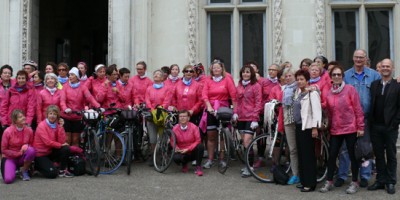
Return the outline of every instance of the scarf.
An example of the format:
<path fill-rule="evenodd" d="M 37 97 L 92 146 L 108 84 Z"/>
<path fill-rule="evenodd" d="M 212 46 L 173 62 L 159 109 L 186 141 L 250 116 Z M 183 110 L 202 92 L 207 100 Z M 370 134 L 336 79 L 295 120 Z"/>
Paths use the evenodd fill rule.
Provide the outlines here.
<path fill-rule="evenodd" d="M 244 87 L 248 85 L 250 82 L 250 80 L 245 81 L 247 80 L 242 80 L 242 82 L 241 82 Z"/>
<path fill-rule="evenodd" d="M 200 79 L 200 77 L 201 79 L 203 75 L 199 75 L 199 76 L 195 78 L 195 81 L 199 81 Z"/>
<path fill-rule="evenodd" d="M 52 96 L 53 96 L 57 89 L 56 87 L 50 88 L 46 86 L 45 88 L 49 91 Z"/>
<path fill-rule="evenodd" d="M 216 82 L 220 82 L 223 78 L 223 76 L 219 76 L 219 77 L 212 76 L 212 79 Z"/>
<path fill-rule="evenodd" d="M 84 81 L 88 79 L 88 78 L 86 74 L 80 77 L 81 82 L 82 81 Z"/>
<path fill-rule="evenodd" d="M 80 86 L 80 82 L 78 81 L 77 83 L 73 83 L 69 82 L 69 85 L 73 88 L 75 89 L 76 88 Z"/>
<path fill-rule="evenodd" d="M 67 82 L 68 81 L 68 77 L 62 77 L 58 76 L 58 81 L 62 83 L 63 84 Z"/>
<path fill-rule="evenodd" d="M 44 85 L 41 81 L 40 83 L 34 84 L 35 89 L 36 87 L 40 87 Z"/>
<path fill-rule="evenodd" d="M 184 128 L 181 124 L 180 126 L 181 130 L 186 131 L 188 129 L 188 125 L 187 124 Z"/>
<path fill-rule="evenodd" d="M 343 80 L 342 83 L 340 85 L 334 84 L 333 83 L 331 89 L 332 93 L 336 94 L 340 93 L 343 89 L 345 85 L 345 83 Z"/>
<path fill-rule="evenodd" d="M 157 89 L 161 89 L 164 85 L 164 83 L 159 83 L 161 84 L 154 83 L 153 86 L 153 88 Z"/>
<path fill-rule="evenodd" d="M 56 122 L 52 123 L 46 118 L 46 122 L 49 127 L 53 129 L 55 129 L 57 124 Z"/>
<path fill-rule="evenodd" d="M 276 83 L 278 83 L 278 78 L 277 77 L 273 78 L 270 78 L 268 75 L 267 79 L 271 81 L 271 82 L 275 84 Z"/>
<path fill-rule="evenodd" d="M 13 87 L 19 92 L 21 92 L 26 89 L 26 84 L 22 85 L 24 86 L 18 86 L 17 84 Z"/>
<path fill-rule="evenodd" d="M 184 77 L 182 80 L 182 81 L 186 86 L 190 86 L 192 82 L 192 78 L 188 80 L 187 81 Z"/>
<path fill-rule="evenodd" d="M 170 74 L 168 77 L 174 84 L 179 78 L 178 76 L 175 77 Z"/>
<path fill-rule="evenodd" d="M 283 104 L 286 106 L 291 106 L 293 102 L 293 98 L 294 92 L 297 86 L 297 82 L 296 81 L 289 85 L 286 85 L 286 86 L 283 92 Z"/>
<path fill-rule="evenodd" d="M 126 86 L 127 84 L 127 82 L 125 83 L 121 81 L 121 79 L 118 80 L 119 82 L 122 86 Z"/>
<path fill-rule="evenodd" d="M 19 130 L 19 132 L 23 131 L 24 127 L 18 128 L 20 127 L 15 126 L 18 132 Z"/>
<path fill-rule="evenodd" d="M 116 85 L 116 82 L 112 82 L 111 85 L 112 87 L 116 87 L 117 83 Z"/>
<path fill-rule="evenodd" d="M 311 78 L 309 81 L 310 84 L 318 82 L 321 78 L 321 76 L 316 77 L 318 78 Z"/>
<path fill-rule="evenodd" d="M 147 72 L 144 72 L 146 73 L 142 76 L 138 76 L 141 78 L 139 79 L 143 79 L 146 78 Z"/>

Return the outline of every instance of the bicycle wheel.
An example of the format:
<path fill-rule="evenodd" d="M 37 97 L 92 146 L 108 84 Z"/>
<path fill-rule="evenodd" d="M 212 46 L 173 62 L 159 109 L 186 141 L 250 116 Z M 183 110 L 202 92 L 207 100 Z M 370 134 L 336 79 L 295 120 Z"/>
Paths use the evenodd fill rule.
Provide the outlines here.
<path fill-rule="evenodd" d="M 280 140 L 279 149 L 279 153 L 278 162 L 279 166 L 281 166 L 283 168 L 288 175 L 291 169 L 290 160 L 290 155 L 289 148 L 287 143 L 286 136 L 284 135 L 282 135 Z"/>
<path fill-rule="evenodd" d="M 153 157 L 154 169 L 159 172 L 161 173 L 168 169 L 172 161 L 175 152 L 176 142 L 176 137 L 173 131 L 169 129 L 165 129 L 163 133 L 158 139 L 154 152 Z"/>
<path fill-rule="evenodd" d="M 246 166 L 249 171 L 252 175 L 253 177 L 262 182 L 269 183 L 270 183 L 274 182 L 273 178 L 273 174 L 272 172 L 276 165 L 273 161 L 272 157 L 269 156 L 268 153 L 272 145 L 271 146 L 271 141 L 270 137 L 272 136 L 266 134 L 262 134 L 253 139 L 248 148 L 246 151 L 245 162 L 246 160 Z M 262 164 L 261 164 L 254 168 L 254 164 L 257 159 L 260 159 L 259 155 L 264 155 L 265 159 L 262 160 Z M 264 149 L 264 151 L 262 152 L 258 152 L 259 149 Z M 265 149 L 260 146 L 265 145 L 267 145 Z"/>
<path fill-rule="evenodd" d="M 88 163 L 91 175 L 97 176 L 99 174 L 100 168 L 100 160 L 101 154 L 99 142 L 96 136 L 96 134 L 94 130 L 90 130 L 92 131 L 86 133 L 85 156 L 87 164 Z"/>
<path fill-rule="evenodd" d="M 218 157 L 219 155 L 218 171 L 222 174 L 224 174 L 226 171 L 227 170 L 230 158 L 230 138 L 228 134 L 230 134 L 229 130 L 227 128 L 223 128 L 219 134 L 221 134 L 219 138 L 218 145 Z"/>
<path fill-rule="evenodd" d="M 326 141 L 322 141 L 320 153 L 317 156 L 316 154 L 317 166 L 317 182 L 321 182 L 324 181 L 327 175 L 328 170 L 328 166 L 329 152 L 328 147 L 325 142 Z"/>
<path fill-rule="evenodd" d="M 114 172 L 120 167 L 124 160 L 125 156 L 126 148 L 125 143 L 123 139 L 119 133 L 112 131 L 106 131 L 105 133 L 101 134 L 101 141 L 103 145 L 103 154 L 101 158 L 101 167 L 100 174 L 110 174 Z"/>
<path fill-rule="evenodd" d="M 127 174 L 130 175 L 131 167 L 133 152 L 133 135 L 132 128 L 129 128 L 127 131 L 125 138 L 126 150 L 126 154 L 125 158 L 126 162 Z"/>
<path fill-rule="evenodd" d="M 235 149 L 233 150 L 235 151 L 238 158 L 244 165 L 245 161 L 245 149 L 243 144 L 243 140 L 241 134 L 240 134 L 238 129 L 234 128 L 233 131 L 232 135 L 233 137 L 233 146 L 230 147 Z"/>

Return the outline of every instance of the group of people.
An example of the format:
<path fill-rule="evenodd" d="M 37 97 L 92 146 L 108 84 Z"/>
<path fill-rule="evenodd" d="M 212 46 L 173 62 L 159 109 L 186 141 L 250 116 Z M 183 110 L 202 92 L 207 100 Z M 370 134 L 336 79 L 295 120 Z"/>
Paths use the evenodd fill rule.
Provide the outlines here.
<path fill-rule="evenodd" d="M 93 107 L 108 108 L 112 106 L 119 108 L 135 107 L 142 103 L 152 110 L 160 106 L 172 110 L 179 110 L 179 122 L 173 129 L 176 135 L 177 143 L 174 161 L 181 166 L 184 173 L 189 171 L 189 162 L 194 161 L 197 176 L 203 176 L 203 168 L 211 168 L 216 162 L 214 153 L 217 146 L 219 121 L 216 117 L 216 111 L 222 107 L 234 107 L 232 120 L 236 123 L 243 140 L 244 148 L 248 147 L 255 134 L 260 134 L 260 126 L 265 104 L 274 99 L 282 103 L 278 118 L 278 131 L 286 136 L 290 152 L 292 175 L 287 184 L 295 184 L 303 192 L 315 191 L 316 185 L 316 172 L 315 139 L 321 133 L 320 128 L 329 128 L 330 142 L 327 180 L 318 191 L 326 192 L 343 185 L 351 162 L 352 181 L 346 191 L 350 194 L 357 192 L 359 186 L 366 187 L 371 176 L 372 160 L 365 160 L 362 164 L 356 159 L 355 148 L 357 141 L 362 139 L 372 142 L 376 162 L 377 176 L 376 181 L 368 190 L 386 189 L 388 193 L 394 194 L 396 181 L 396 144 L 400 119 L 400 87 L 397 81 L 393 79 L 394 66 L 390 59 L 384 59 L 379 63 L 378 72 L 366 66 L 367 55 L 365 50 L 357 49 L 353 55 L 354 66 L 345 71 L 339 63 L 334 61 L 330 62 L 323 56 L 319 56 L 314 59 L 303 59 L 297 69 L 288 61 L 281 65 L 273 64 L 268 67 L 268 74 L 265 78 L 260 76 L 258 63 L 249 61 L 240 69 L 239 82 L 235 85 L 233 78 L 226 70 L 222 58 L 215 58 L 209 67 L 209 76 L 205 75 L 205 70 L 202 64 L 183 66 L 183 76 L 179 77 L 180 69 L 178 65 L 165 66 L 153 72 L 153 80 L 147 77 L 147 64 L 142 61 L 136 64 L 137 75 L 130 77 L 130 71 L 126 68 L 118 69 L 116 65 L 107 66 L 100 64 L 95 67 L 95 75 L 90 77 L 86 73 L 89 67 L 83 62 L 79 62 L 76 67 L 70 69 L 66 63 L 47 63 L 45 73 L 36 70 L 37 64 L 31 61 L 24 64 L 24 70 L 18 71 L 15 81 L 12 77 L 13 69 L 7 65 L 1 67 L 0 104 L 0 117 L 4 132 L 1 147 L 3 156 L 2 171 L 4 181 L 9 184 L 15 177 L 15 169 L 21 165 L 24 180 L 29 180 L 28 169 L 31 162 L 35 159 L 35 167 L 47 177 L 63 176 L 68 177 L 74 176 L 65 168 L 65 156 L 80 150 L 75 149 L 79 142 L 80 133 L 84 128 L 81 117 L 73 112 Z M 147 120 L 151 149 L 155 149 L 158 127 L 154 122 Z M 263 155 L 250 164 L 255 168 L 263 164 Z M 337 180 L 333 182 L 339 153 L 340 158 Z M 54 173 L 54 159 L 60 163 L 60 172 Z M 248 177 L 251 173 L 244 167 L 241 171 L 242 177 Z M 225 166 L 222 155 L 218 155 L 218 164 Z M 202 166 L 203 151 L 208 152 L 206 160 Z M 357 181 L 360 172 L 362 181 Z"/>

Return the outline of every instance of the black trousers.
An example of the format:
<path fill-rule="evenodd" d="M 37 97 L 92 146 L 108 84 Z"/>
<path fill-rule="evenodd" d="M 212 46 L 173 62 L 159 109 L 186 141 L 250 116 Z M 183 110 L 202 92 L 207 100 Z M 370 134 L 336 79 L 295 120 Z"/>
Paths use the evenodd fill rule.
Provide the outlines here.
<path fill-rule="evenodd" d="M 180 164 L 184 165 L 191 161 L 196 160 L 196 166 L 201 166 L 204 150 L 204 145 L 201 143 L 197 145 L 191 152 L 183 154 L 181 153 L 175 153 L 173 158 L 174 162 L 178 164 L 179 166 Z"/>
<path fill-rule="evenodd" d="M 355 154 L 355 145 L 357 141 L 357 133 L 350 133 L 352 134 L 335 135 L 331 135 L 330 142 L 329 154 L 327 179 L 328 181 L 332 181 L 333 179 L 334 173 L 336 166 L 336 161 L 339 154 L 339 152 L 344 140 L 346 141 L 346 144 L 351 162 L 352 180 L 355 183 L 358 179 L 359 168 L 359 164 L 356 159 Z"/>
<path fill-rule="evenodd" d="M 69 146 L 63 146 L 59 149 L 53 149 L 51 154 L 47 156 L 37 157 L 35 159 L 35 169 L 39 171 L 42 175 L 48 178 L 56 178 L 58 175 L 58 171 L 56 167 L 54 166 L 53 162 L 55 161 L 60 162 L 60 169 L 64 169 L 67 167 L 68 161 L 69 156 L 71 155 Z"/>
<path fill-rule="evenodd" d="M 307 129 L 303 131 L 301 124 L 296 124 L 296 141 L 298 153 L 299 171 L 301 183 L 304 187 L 315 187 L 317 183 L 316 181 L 317 173 L 316 165 L 315 146 L 315 141 L 312 137 L 312 129 Z"/>
<path fill-rule="evenodd" d="M 396 170 L 397 168 L 397 160 L 396 155 L 397 151 L 396 144 L 398 136 L 398 132 L 397 128 L 388 127 L 384 125 L 380 125 L 372 124 L 371 129 L 370 137 L 376 159 L 376 164 L 377 174 L 376 178 L 377 182 L 384 184 L 396 184 L 397 180 L 396 178 L 397 176 Z M 386 154 L 386 159 L 384 158 Z"/>

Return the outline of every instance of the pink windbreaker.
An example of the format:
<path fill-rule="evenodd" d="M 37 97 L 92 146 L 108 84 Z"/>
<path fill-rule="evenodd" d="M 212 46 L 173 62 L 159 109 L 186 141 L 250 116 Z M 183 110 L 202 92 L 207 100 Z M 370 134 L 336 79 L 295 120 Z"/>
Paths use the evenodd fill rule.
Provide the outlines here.
<path fill-rule="evenodd" d="M 39 123 L 35 133 L 33 145 L 36 151 L 36 156 L 40 157 L 41 156 L 46 156 L 52 153 L 52 149 L 60 149 L 62 145 L 66 142 L 66 135 L 63 127 L 62 127 L 57 124 L 55 129 L 50 128 L 46 121 L 44 120 Z"/>
<path fill-rule="evenodd" d="M 280 101 L 278 102 L 282 102 L 283 95 L 282 86 L 278 84 L 271 89 L 270 94 L 267 100 L 267 102 L 268 102 L 274 99 Z M 279 107 L 278 120 L 278 132 L 284 133 L 284 125 L 283 110 L 283 106 Z"/>
<path fill-rule="evenodd" d="M 101 91 L 103 91 L 104 83 L 106 80 L 106 78 L 100 79 L 98 76 L 95 80 L 94 77 L 89 77 L 84 84 L 81 81 L 81 85 L 87 86 L 86 87 L 95 99 L 97 102 L 101 104 L 103 99 L 102 99 L 101 95 Z M 67 86 L 68 81 L 63 86 L 64 88 L 66 84 Z"/>
<path fill-rule="evenodd" d="M 156 108 L 157 105 L 162 105 L 166 110 L 170 104 L 171 106 L 171 96 L 172 98 L 169 88 L 164 85 L 162 88 L 158 89 L 155 89 L 152 85 L 147 88 L 145 99 L 146 105 L 146 107 L 153 109 L 152 110 Z"/>
<path fill-rule="evenodd" d="M 92 107 L 96 107 L 96 108 L 100 107 L 100 105 L 94 98 L 86 87 L 87 86 L 81 85 L 76 88 L 72 88 L 69 83 L 68 83 L 63 86 L 60 102 L 61 110 L 61 117 L 70 120 L 81 120 L 82 116 L 76 114 L 70 113 L 64 113 L 65 109 L 69 108 L 73 111 L 79 111 L 83 110 L 85 105 L 87 105 L 87 103 L 90 103 Z"/>
<path fill-rule="evenodd" d="M 132 84 L 128 82 L 128 83 L 124 85 L 125 84 L 121 84 L 122 88 L 120 89 L 123 91 L 121 91 L 125 97 L 125 102 L 123 103 L 123 107 L 126 108 L 128 108 L 128 106 L 132 106 L 133 104 L 133 99 L 131 98 L 132 90 L 133 89 Z"/>
<path fill-rule="evenodd" d="M 189 127 L 185 130 L 181 129 L 179 124 L 175 125 L 173 128 L 173 132 L 175 133 L 176 139 L 176 148 L 180 150 L 187 149 L 190 153 L 199 143 L 200 145 L 201 141 L 199 129 L 196 125 L 190 122 L 188 122 L 187 126 Z"/>
<path fill-rule="evenodd" d="M 21 147 L 26 144 L 30 145 L 31 146 L 33 142 L 33 132 L 31 128 L 25 126 L 22 131 L 18 131 L 15 126 L 16 125 L 12 125 L 6 129 L 3 134 L 1 146 L 3 157 L 12 159 L 17 158 L 23 155 L 21 151 Z"/>
<path fill-rule="evenodd" d="M 46 89 L 45 89 L 41 91 L 40 91 L 37 97 L 37 121 L 38 124 L 46 118 L 46 112 L 47 108 L 51 105 L 55 105 L 59 107 L 61 110 L 60 105 L 61 95 L 62 91 L 58 89 L 57 89 L 53 95 Z"/>
<path fill-rule="evenodd" d="M 264 104 L 268 102 L 268 98 L 273 87 L 280 84 L 277 82 L 278 83 L 273 83 L 273 82 L 266 78 L 262 78 L 262 76 L 258 81 L 262 88 L 262 112 L 264 109 Z"/>
<path fill-rule="evenodd" d="M 102 107 L 105 108 L 110 108 L 111 103 L 116 105 L 112 108 L 124 108 L 124 105 L 126 101 L 126 97 L 125 96 L 123 86 L 118 82 L 120 81 L 116 81 L 116 86 L 115 86 L 118 90 L 118 92 L 113 92 L 113 89 L 111 81 L 110 83 L 109 81 L 108 86 L 104 86 L 100 89 L 102 90 L 98 92 L 99 101 L 102 102 Z"/>
<path fill-rule="evenodd" d="M 168 78 L 164 81 L 164 85 L 167 87 L 170 87 L 171 91 L 174 90 L 177 85 L 181 82 L 183 81 L 181 79 L 183 78 L 179 78 L 174 82 L 169 78 Z"/>
<path fill-rule="evenodd" d="M 172 91 L 172 105 L 174 106 L 179 110 L 192 110 L 194 115 L 200 112 L 200 108 L 203 103 L 201 99 L 201 93 L 202 93 L 200 84 L 195 81 L 192 79 L 191 85 L 187 86 L 181 81 L 177 84 L 174 91 Z"/>
<path fill-rule="evenodd" d="M 1 122 L 3 126 L 6 125 L 11 125 L 11 114 L 14 109 L 20 109 L 25 113 L 26 119 L 27 124 L 31 125 L 33 118 L 35 114 L 36 104 L 36 93 L 35 89 L 27 84 L 26 83 L 26 87 L 23 91 L 19 92 L 16 89 L 14 84 L 14 86 L 9 88 L 8 92 L 6 93 L 6 97 L 2 100 L 1 105 Z"/>
<path fill-rule="evenodd" d="M 5 90 L 2 84 L 2 80 L 0 78 L 0 105 L 1 107 L 1 102 L 2 102 L 5 97 L 6 99 L 6 94 L 8 90 Z M 15 79 L 11 79 L 10 82 L 10 88 L 14 86 L 16 82 Z M 1 120 L 1 114 L 0 116 L 0 122 Z"/>
<path fill-rule="evenodd" d="M 205 81 L 204 86 L 202 92 L 202 98 L 204 102 L 210 101 L 210 102 L 213 107 L 212 101 L 216 100 L 223 101 L 228 101 L 230 97 L 231 98 L 233 103 L 234 101 L 236 104 L 236 89 L 234 84 L 232 84 L 232 80 L 228 78 L 224 78 L 220 81 L 219 82 L 215 82 L 212 78 L 208 77 Z"/>
<path fill-rule="evenodd" d="M 353 86 L 346 84 L 341 92 L 337 94 L 332 93 L 331 91 L 325 95 L 326 109 L 328 111 L 330 130 L 330 134 L 335 135 L 354 133 L 360 130 L 364 130 L 364 114 L 361 105 L 359 96 L 356 90 Z"/>
<path fill-rule="evenodd" d="M 138 105 L 141 103 L 145 102 L 145 98 L 147 89 L 150 85 L 151 87 L 153 83 L 148 77 L 141 79 L 139 75 L 135 75 L 129 80 L 129 84 L 133 85 L 132 86 L 132 91 L 131 98 L 134 104 Z"/>
<path fill-rule="evenodd" d="M 259 116 L 262 109 L 262 90 L 260 84 L 257 82 L 253 84 L 249 83 L 245 88 L 240 82 L 238 85 L 236 91 L 237 102 L 237 106 L 234 109 L 234 113 L 238 114 L 238 120 L 241 121 L 254 121 L 258 122 L 259 120 Z"/>

